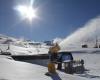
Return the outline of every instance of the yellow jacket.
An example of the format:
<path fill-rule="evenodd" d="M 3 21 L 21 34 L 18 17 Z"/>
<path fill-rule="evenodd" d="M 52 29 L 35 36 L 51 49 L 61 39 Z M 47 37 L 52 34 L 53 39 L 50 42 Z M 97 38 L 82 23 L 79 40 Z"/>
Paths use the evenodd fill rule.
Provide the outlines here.
<path fill-rule="evenodd" d="M 49 48 L 49 52 L 52 53 L 56 53 L 60 50 L 60 46 L 56 43 L 56 45 L 54 46 Z"/>

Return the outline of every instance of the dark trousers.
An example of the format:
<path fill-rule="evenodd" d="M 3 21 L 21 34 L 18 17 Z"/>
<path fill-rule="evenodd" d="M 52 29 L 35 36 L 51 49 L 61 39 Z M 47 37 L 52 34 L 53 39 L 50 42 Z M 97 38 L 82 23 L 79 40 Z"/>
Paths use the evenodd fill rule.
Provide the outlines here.
<path fill-rule="evenodd" d="M 51 53 L 49 59 L 50 57 L 50 61 L 56 61 L 57 59 L 57 53 Z"/>
<path fill-rule="evenodd" d="M 62 63 L 58 63 L 58 65 L 57 69 L 60 70 L 62 69 Z"/>

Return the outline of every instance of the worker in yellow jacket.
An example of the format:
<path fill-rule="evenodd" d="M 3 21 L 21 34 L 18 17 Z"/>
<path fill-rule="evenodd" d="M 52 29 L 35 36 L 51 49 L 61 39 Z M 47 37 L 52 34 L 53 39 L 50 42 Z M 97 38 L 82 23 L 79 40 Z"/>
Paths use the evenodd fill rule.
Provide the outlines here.
<path fill-rule="evenodd" d="M 56 73 L 55 63 L 53 63 L 57 60 L 57 56 L 58 52 L 60 49 L 59 45 L 56 43 L 54 46 L 49 49 L 49 53 L 50 57 L 48 58 L 50 58 L 50 62 L 48 64 L 48 72 L 52 73 Z"/>
<path fill-rule="evenodd" d="M 50 58 L 49 56 L 50 60 L 51 61 L 56 61 L 57 59 L 58 52 L 60 49 L 59 45 L 56 43 L 54 46 L 49 48 L 49 54 Z"/>

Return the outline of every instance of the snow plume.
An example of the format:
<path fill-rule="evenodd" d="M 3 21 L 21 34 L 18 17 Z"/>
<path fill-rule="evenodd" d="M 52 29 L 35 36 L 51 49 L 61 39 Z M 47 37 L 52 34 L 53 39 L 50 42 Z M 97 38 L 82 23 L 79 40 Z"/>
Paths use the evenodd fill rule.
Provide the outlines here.
<path fill-rule="evenodd" d="M 62 49 L 66 49 L 67 47 L 75 45 L 74 46 L 76 45 L 83 44 L 87 42 L 87 43 L 91 42 L 94 43 L 92 42 L 96 40 L 96 36 L 98 38 L 100 38 L 100 34 L 99 36 L 100 32 L 100 16 L 97 17 L 93 19 L 92 19 L 86 23 L 83 27 L 79 29 L 63 40 L 60 44 L 60 45 Z"/>
<path fill-rule="evenodd" d="M 58 44 L 64 39 L 59 38 L 55 38 L 53 41 L 53 43 L 58 43 Z"/>

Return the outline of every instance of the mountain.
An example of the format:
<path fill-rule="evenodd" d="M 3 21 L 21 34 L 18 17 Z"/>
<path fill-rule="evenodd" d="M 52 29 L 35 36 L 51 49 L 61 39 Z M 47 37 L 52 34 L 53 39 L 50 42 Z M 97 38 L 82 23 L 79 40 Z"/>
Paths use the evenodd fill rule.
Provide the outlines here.
<path fill-rule="evenodd" d="M 42 42 L 35 42 L 31 41 L 27 40 L 29 41 L 22 39 L 18 39 L 11 37 L 0 34 L 0 50 L 5 52 L 9 52 L 13 55 L 28 55 L 43 54 L 47 54 L 48 52 L 48 50 L 50 46 L 49 46 Z"/>

